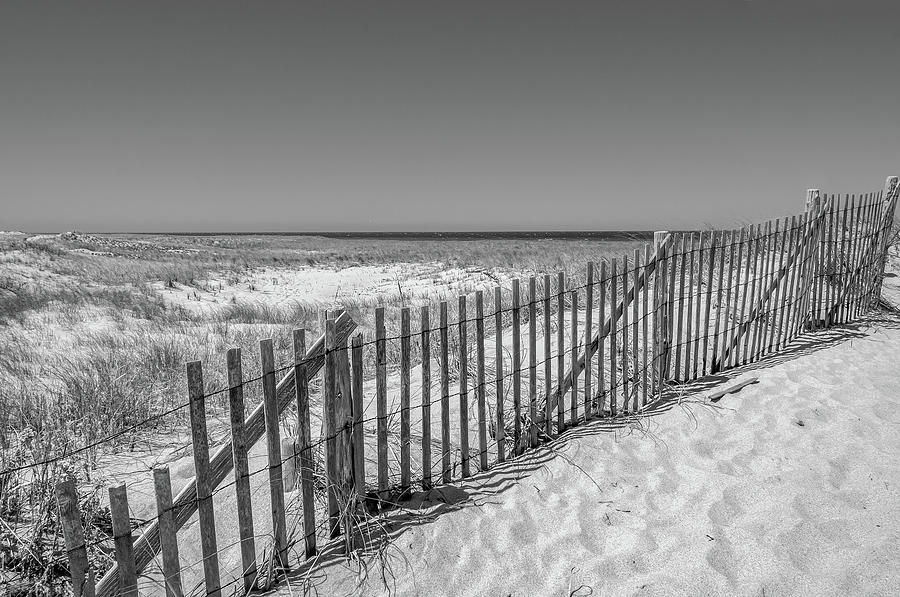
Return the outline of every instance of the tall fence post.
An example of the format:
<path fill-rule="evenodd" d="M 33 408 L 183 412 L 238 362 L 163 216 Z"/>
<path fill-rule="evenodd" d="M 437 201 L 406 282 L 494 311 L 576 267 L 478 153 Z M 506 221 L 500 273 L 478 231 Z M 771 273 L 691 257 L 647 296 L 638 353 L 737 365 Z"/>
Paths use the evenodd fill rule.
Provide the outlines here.
<path fill-rule="evenodd" d="M 818 297 L 815 292 L 817 279 L 820 271 L 820 267 L 818 245 L 820 241 L 818 232 L 819 228 L 819 222 L 816 218 L 812 223 L 814 232 L 809 241 L 810 245 L 810 262 L 805 286 L 806 290 L 806 313 L 802 320 L 809 319 L 809 324 L 814 330 L 817 326 L 816 315 Z M 817 214 L 821 195 L 819 189 L 808 189 L 806 199 L 806 213 L 811 214 Z"/>

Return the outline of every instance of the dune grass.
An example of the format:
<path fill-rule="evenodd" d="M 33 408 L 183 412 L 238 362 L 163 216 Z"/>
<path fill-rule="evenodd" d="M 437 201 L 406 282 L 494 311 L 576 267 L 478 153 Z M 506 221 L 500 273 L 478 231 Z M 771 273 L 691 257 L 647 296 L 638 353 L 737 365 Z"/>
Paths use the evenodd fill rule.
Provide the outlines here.
<path fill-rule="evenodd" d="M 399 290 L 374 296 L 343 295 L 324 302 L 299 297 L 288 304 L 272 304 L 263 296 L 229 303 L 211 311 L 192 310 L 166 299 L 157 287 L 204 291 L 217 283 L 239 284 L 258 268 L 340 269 L 353 266 L 433 263 L 440 267 L 478 271 L 498 280 L 514 277 L 538 276 L 538 296 L 543 294 L 542 274 L 564 271 L 571 286 L 584 284 L 586 262 L 629 252 L 644 241 L 540 240 L 386 240 L 272 236 L 65 235 L 0 235 L 0 454 L 0 469 L 46 460 L 116 435 L 115 439 L 56 462 L 0 476 L 0 568 L 12 594 L 51 594 L 61 589 L 65 563 L 52 489 L 59 478 L 73 475 L 79 483 L 89 537 L 102 538 L 109 535 L 109 513 L 102 505 L 105 492 L 97 463 L 110 452 L 135 450 L 141 437 L 164 437 L 186 428 L 188 412 L 184 408 L 160 417 L 186 402 L 185 362 L 202 360 L 207 394 L 226 388 L 224 360 L 228 347 L 242 348 L 245 379 L 259 376 L 258 341 L 273 338 L 279 367 L 291 362 L 291 330 L 302 326 L 314 338 L 321 333 L 323 309 L 346 308 L 366 341 L 374 339 L 374 308 L 384 306 L 389 337 L 398 334 L 401 308 L 412 307 L 412 332 L 418 332 L 419 306 L 430 304 L 432 328 L 438 323 L 437 300 L 447 300 L 451 322 L 457 318 L 458 293 L 473 298 L 477 285 L 464 283 L 425 294 Z M 102 543 L 91 556 L 100 573 L 112 560 Z M 218 393 L 207 406 L 214 415 L 227 412 L 227 396 Z M 400 352 L 395 343 L 388 343 L 388 367 L 397 367 Z M 259 387 L 248 386 L 247 399 L 250 406 L 260 401 Z M 485 312 L 493 313 L 492 291 L 486 288 Z M 366 366 L 374 365 L 374 350 L 365 351 Z M 502 299 L 509 305 L 510 289 L 505 287 Z"/>

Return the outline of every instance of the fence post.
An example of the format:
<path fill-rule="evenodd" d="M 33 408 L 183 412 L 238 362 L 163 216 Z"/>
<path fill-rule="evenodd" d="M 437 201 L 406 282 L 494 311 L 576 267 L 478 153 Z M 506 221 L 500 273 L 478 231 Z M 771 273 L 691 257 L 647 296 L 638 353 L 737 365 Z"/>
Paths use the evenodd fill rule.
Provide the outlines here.
<path fill-rule="evenodd" d="M 279 563 L 284 570 L 288 569 L 287 541 L 281 444 L 279 421 L 279 415 L 275 369 L 274 349 L 272 339 L 265 339 L 260 341 L 261 372 L 264 397 L 264 410 L 267 446 L 270 495 L 273 525 L 274 547 Z"/>
<path fill-rule="evenodd" d="M 214 510 L 212 496 L 214 485 L 209 468 L 209 454 L 205 408 L 205 400 L 201 361 L 193 361 L 186 364 L 190 409 L 190 413 L 196 484 L 196 497 L 200 529 L 201 550 L 203 555 L 203 562 L 205 585 L 208 596 L 217 597 L 221 594 Z M 120 580 L 124 571 L 119 569 Z"/>
<path fill-rule="evenodd" d="M 244 576 L 244 586 L 246 591 L 252 589 L 256 576 L 256 557 L 253 518 L 253 510 L 250 489 L 249 469 L 245 436 L 245 411 L 243 391 L 243 383 L 240 348 L 228 349 L 226 360 L 229 390 L 229 397 L 235 482 L 236 500 L 238 515 L 238 528 L 241 541 L 242 568 Z"/>
<path fill-rule="evenodd" d="M 808 317 L 810 322 L 810 327 L 815 330 L 818 327 L 817 316 L 818 311 L 816 307 L 819 297 L 815 294 L 816 285 L 816 281 L 819 274 L 820 265 L 818 256 L 819 234 L 819 223 L 817 218 L 812 223 L 814 233 L 809 240 L 811 252 L 811 261 L 808 271 L 808 279 L 805 280 L 807 289 L 806 312 L 804 320 Z M 806 212 L 809 214 L 815 214 L 819 205 L 820 197 L 820 189 L 808 189 L 806 200 Z"/>
<path fill-rule="evenodd" d="M 153 471 L 161 549 L 163 562 L 162 567 L 166 592 L 167 597 L 182 597 L 183 593 L 182 586 L 177 538 L 172 501 L 171 484 L 169 467 L 155 467 Z"/>
<path fill-rule="evenodd" d="M 80 511 L 78 504 L 77 493 L 74 479 L 70 478 L 58 484 L 56 488 L 56 492 L 61 522 L 75 597 L 94 597 L 94 579 L 89 567 Z"/>
<path fill-rule="evenodd" d="M 316 552 L 315 516 L 314 503 L 314 463 L 311 446 L 309 400 L 309 391 L 307 374 L 305 329 L 295 329 L 292 333 L 292 343 L 294 362 L 295 397 L 297 405 L 298 426 L 297 439 L 300 456 L 299 460 L 301 496 L 303 515 L 303 527 L 305 554 L 307 559 L 313 556 Z"/>
<path fill-rule="evenodd" d="M 138 593 L 136 568 L 134 559 L 132 531 L 125 484 L 120 484 L 109 488 L 110 509 L 116 561 L 119 567 L 120 595 L 131 597 L 137 597 Z"/>

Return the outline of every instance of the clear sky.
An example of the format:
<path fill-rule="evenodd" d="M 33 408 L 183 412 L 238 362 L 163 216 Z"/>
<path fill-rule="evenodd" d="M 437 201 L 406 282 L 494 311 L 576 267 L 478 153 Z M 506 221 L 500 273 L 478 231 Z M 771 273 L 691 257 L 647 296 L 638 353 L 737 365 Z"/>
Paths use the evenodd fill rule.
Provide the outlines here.
<path fill-rule="evenodd" d="M 844 193 L 876 190 L 900 168 L 900 0 L 543 1 L 279 2 L 112 1 L 47 2 L 2 0 L 0 18 L 0 229 L 109 231 L 540 230 L 657 229 L 733 225 L 802 211 L 806 187 Z"/>

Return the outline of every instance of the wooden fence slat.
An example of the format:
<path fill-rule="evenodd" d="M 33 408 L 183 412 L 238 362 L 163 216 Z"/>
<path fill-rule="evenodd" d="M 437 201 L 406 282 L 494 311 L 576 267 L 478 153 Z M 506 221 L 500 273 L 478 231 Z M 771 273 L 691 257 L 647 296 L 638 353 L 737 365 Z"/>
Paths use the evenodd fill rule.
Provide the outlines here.
<path fill-rule="evenodd" d="M 356 490 L 358 504 L 363 504 L 367 496 L 366 485 L 365 460 L 364 413 L 364 398 L 363 394 L 364 382 L 364 359 L 363 348 L 364 342 L 361 334 L 357 334 L 352 338 L 351 349 L 352 383 L 352 406 L 351 410 L 353 422 L 352 433 L 353 478 L 353 485 Z"/>
<path fill-rule="evenodd" d="M 513 279 L 512 284 L 512 381 L 514 418 L 513 441 L 514 452 L 518 453 L 520 449 L 521 435 L 521 339 L 520 283 L 518 279 Z"/>
<path fill-rule="evenodd" d="M 743 260 L 743 248 L 745 243 L 747 230 L 745 226 L 739 229 L 735 260 L 733 260 L 733 267 L 735 279 L 734 283 L 733 306 L 732 320 L 729 332 L 725 336 L 725 343 L 722 354 L 723 360 L 727 354 L 727 350 L 740 328 L 741 320 L 740 304 L 742 284 L 741 277 L 741 271 Z M 732 367 L 736 364 L 734 352 L 729 359 L 724 363 L 725 367 Z"/>
<path fill-rule="evenodd" d="M 135 542 L 134 549 L 137 570 L 141 571 L 154 559 L 159 547 L 159 530 L 157 522 L 153 520 Z M 173 502 L 176 523 L 176 527 L 180 528 L 189 521 L 194 512 L 198 511 L 197 479 L 192 479 L 179 492 Z M 214 487 L 221 483 L 232 469 L 233 459 L 231 442 L 229 440 L 218 448 L 209 464 L 208 482 L 210 487 Z M 255 444 L 265 434 L 264 409 L 261 403 L 254 409 L 245 422 L 245 433 L 248 446 Z M 277 386 L 279 412 L 295 401 L 295 386 L 294 370 L 290 368 Z M 317 375 L 324 364 L 324 336 L 320 336 L 306 355 L 308 381 Z M 96 593 L 99 597 L 112 597 L 118 585 L 119 570 L 114 564 L 97 584 Z M 336 321 L 338 337 L 347 339 L 357 325 L 347 313 L 343 311 Z"/>
<path fill-rule="evenodd" d="M 697 269 L 695 325 L 691 379 L 697 379 L 698 375 L 698 371 L 702 376 L 702 370 L 700 367 L 700 354 L 699 350 L 702 343 L 701 330 L 701 315 L 703 300 L 703 271 L 704 239 L 705 235 L 703 231 L 698 234 L 697 246 Z"/>
<path fill-rule="evenodd" d="M 773 349 L 773 337 L 777 330 L 777 321 L 781 283 L 785 277 L 780 275 L 784 267 L 784 231 L 788 224 L 787 219 L 782 220 L 776 220 L 776 232 L 773 241 L 773 248 L 770 283 L 773 288 L 767 299 L 767 319 L 766 338 L 764 354 L 770 354 Z"/>
<path fill-rule="evenodd" d="M 798 217 L 799 227 L 799 235 L 797 248 L 798 262 L 795 266 L 796 274 L 796 279 L 795 286 L 792 292 L 793 296 L 792 313 L 792 322 L 789 339 L 793 340 L 800 331 L 802 325 L 803 309 L 803 290 L 805 279 L 805 268 L 807 264 L 807 247 L 806 236 L 809 230 L 810 224 L 808 214 L 803 213 Z"/>
<path fill-rule="evenodd" d="M 545 398 L 544 419 L 544 432 L 549 437 L 552 433 L 552 413 L 551 409 L 552 367 L 551 342 L 552 338 L 551 321 L 551 299 L 552 295 L 551 282 L 551 276 L 545 273 L 544 280 L 544 327 L 543 331 L 544 353 L 544 394 Z"/>
<path fill-rule="evenodd" d="M 496 393 L 495 415 L 496 423 L 495 440 L 497 445 L 498 459 L 500 463 L 505 462 L 505 427 L 504 404 L 504 359 L 503 340 L 502 295 L 500 287 L 494 287 L 495 343 L 495 361 Z"/>
<path fill-rule="evenodd" d="M 766 276 L 764 285 L 769 291 L 764 295 L 760 309 L 760 327 L 758 354 L 759 359 L 769 353 L 768 347 L 771 341 L 771 336 L 777 323 L 777 313 L 780 282 L 786 278 L 786 272 L 783 261 L 780 257 L 782 253 L 779 242 L 783 234 L 781 219 L 775 219 L 770 239 L 767 245 L 767 255 Z"/>
<path fill-rule="evenodd" d="M 718 255 L 719 259 L 718 268 L 718 274 L 716 290 L 716 303 L 714 325 L 711 346 L 711 364 L 709 372 L 714 374 L 718 372 L 718 368 L 716 362 L 719 354 L 718 347 L 719 336 L 723 307 L 724 278 L 725 264 L 725 256 L 727 252 L 727 248 L 730 243 L 726 243 L 726 235 L 729 232 L 722 230 L 719 234 L 719 239 L 720 245 Z"/>
<path fill-rule="evenodd" d="M 426 304 L 420 308 L 420 336 L 422 360 L 421 371 L 421 390 L 422 436 L 421 446 L 422 458 L 422 482 L 423 490 L 429 490 L 432 486 L 431 425 L 431 344 L 430 313 L 429 308 Z"/>
<path fill-rule="evenodd" d="M 797 269 L 797 262 L 800 260 L 799 255 L 799 243 L 801 236 L 802 223 L 799 217 L 795 216 L 791 218 L 791 227 L 790 246 L 786 255 L 788 264 L 787 285 L 785 288 L 784 307 L 784 325 L 779 332 L 781 347 L 787 346 L 791 339 L 791 323 L 794 310 L 794 302 L 797 296 L 795 289 Z"/>
<path fill-rule="evenodd" d="M 853 321 L 853 307 L 851 299 L 852 293 L 850 289 L 852 285 L 853 275 L 853 269 L 855 261 L 857 242 L 857 236 L 856 231 L 858 224 L 857 213 L 858 215 L 858 206 L 856 202 L 856 194 L 850 195 L 847 217 L 848 221 L 847 226 L 847 250 L 844 256 L 844 266 L 846 273 L 842 286 L 842 292 L 844 299 L 845 323 L 849 323 Z"/>
<path fill-rule="evenodd" d="M 649 299 L 650 289 L 649 290 L 651 250 L 649 244 L 645 243 L 644 248 L 643 278 L 642 309 L 643 314 L 642 323 L 642 345 L 643 365 L 641 374 L 642 378 L 642 397 L 641 406 L 643 407 L 647 405 L 649 399 L 648 390 L 648 370 L 653 360 L 648 352 Z"/>
<path fill-rule="evenodd" d="M 777 295 L 780 280 L 778 276 L 778 270 L 776 270 L 778 249 L 778 241 L 781 234 L 781 221 L 777 219 L 774 222 L 774 227 L 770 244 L 768 272 L 766 286 L 773 289 L 765 298 L 764 304 L 762 309 L 763 317 L 760 339 L 759 355 L 762 357 L 768 354 L 768 347 L 772 330 L 773 300 Z"/>
<path fill-rule="evenodd" d="M 849 194 L 845 194 L 841 210 L 841 218 L 840 233 L 841 245 L 839 255 L 840 281 L 840 288 L 842 289 L 846 286 L 848 279 L 848 267 L 849 262 L 847 258 L 849 250 L 848 217 L 848 213 L 850 210 L 850 199 Z M 839 307 L 838 322 L 842 324 L 847 323 L 847 313 L 845 301 L 839 299 Z"/>
<path fill-rule="evenodd" d="M 682 380 L 681 369 L 683 345 L 684 315 L 684 295 L 686 270 L 685 263 L 685 238 L 684 234 L 677 234 L 677 244 L 675 250 L 679 264 L 679 289 L 677 295 L 678 313 L 676 321 L 675 341 L 675 360 L 673 378 L 677 381 Z"/>
<path fill-rule="evenodd" d="M 558 304 L 557 313 L 557 367 L 558 393 L 556 397 L 557 401 L 557 432 L 562 433 L 565 428 L 564 410 L 565 378 L 565 371 L 564 360 L 565 356 L 564 325 L 564 315 L 565 311 L 564 298 L 565 276 L 564 272 L 558 272 L 557 279 L 557 300 Z"/>
<path fill-rule="evenodd" d="M 853 289 L 854 287 L 854 305 L 853 310 L 854 314 L 854 318 L 859 318 L 862 293 L 861 285 L 862 281 L 862 277 L 860 273 L 863 268 L 863 264 L 865 260 L 865 253 L 864 248 L 867 243 L 865 241 L 865 236 L 868 229 L 869 215 L 869 207 L 871 200 L 870 194 L 866 194 L 865 200 L 861 210 L 861 224 L 860 229 L 857 233 L 859 237 L 859 249 L 856 263 Z"/>
<path fill-rule="evenodd" d="M 824 281 L 825 265 L 825 231 L 827 227 L 827 196 L 822 194 L 817 203 L 825 209 L 819 229 L 818 238 L 818 257 L 816 267 L 816 284 L 815 307 L 815 315 L 813 319 L 817 329 L 824 327 L 824 295 L 825 285 Z"/>
<path fill-rule="evenodd" d="M 275 547 L 281 566 L 287 570 L 287 544 L 281 445 L 279 422 L 279 414 L 275 375 L 274 349 L 272 339 L 260 340 L 261 365 L 267 444 L 269 482 Z"/>
<path fill-rule="evenodd" d="M 388 424 L 387 401 L 387 366 L 386 345 L 385 314 L 384 307 L 377 307 L 375 311 L 375 332 L 376 358 L 375 362 L 376 374 L 376 401 L 377 465 L 378 498 L 386 501 L 389 491 L 388 464 Z"/>
<path fill-rule="evenodd" d="M 734 275 L 736 255 L 739 245 L 737 239 L 740 233 L 736 230 L 730 230 L 727 251 L 727 271 L 725 274 L 725 286 L 723 290 L 725 295 L 725 302 L 722 325 L 722 332 L 721 336 L 722 340 L 721 346 L 717 345 L 717 358 L 720 365 L 719 369 L 727 368 L 727 362 L 725 362 L 726 352 L 731 334 L 735 328 L 733 321 L 732 310 L 732 299 L 738 288 L 738 284 L 734 281 Z"/>
<path fill-rule="evenodd" d="M 119 584 L 119 593 L 124 597 L 138 597 L 137 576 L 134 559 L 132 534 L 126 487 L 123 483 L 108 488 L 109 500 L 116 561 L 120 571 Z M 212 590 L 218 590 L 217 586 Z"/>
<path fill-rule="evenodd" d="M 198 506 L 200 530 L 200 536 L 206 591 L 213 597 L 220 595 L 220 584 L 212 490 L 213 486 L 209 468 L 209 458 L 202 365 L 200 361 L 193 361 L 186 364 L 189 397 L 193 452 L 196 480 L 196 498 Z M 119 563 L 119 579 L 125 578 L 132 571 L 124 571 Z"/>
<path fill-rule="evenodd" d="M 651 366 L 652 380 L 652 394 L 656 394 L 662 390 L 660 370 L 661 366 L 662 338 L 662 304 L 664 272 L 663 267 L 665 263 L 665 259 L 660 259 L 653 279 L 653 311 L 652 344 Z M 654 232 L 654 249 L 658 252 L 662 240 L 665 238 L 665 232 Z"/>
<path fill-rule="evenodd" d="M 858 236 L 857 232 L 859 225 L 859 213 L 862 201 L 857 205 L 855 193 L 851 197 L 850 219 L 851 221 L 849 231 L 850 243 L 848 259 L 848 275 L 845 296 L 846 296 L 847 322 L 851 322 L 855 319 L 853 309 L 853 300 L 852 283 L 856 261 L 856 256 L 858 245 Z"/>
<path fill-rule="evenodd" d="M 90 569 L 82 524 L 82 520 L 74 478 L 69 478 L 57 484 L 56 489 L 56 496 L 59 509 L 60 521 L 68 559 L 74 597 L 94 597 L 95 590 L 93 574 Z"/>
<path fill-rule="evenodd" d="M 675 378 L 672 372 L 674 357 L 673 351 L 675 314 L 674 313 L 675 306 L 676 270 L 676 266 L 678 258 L 674 243 L 672 242 L 666 252 L 666 258 L 668 277 L 668 281 L 665 288 L 666 295 L 665 344 L 666 349 L 665 368 L 665 379 Z M 671 234 L 668 236 L 674 241 L 675 235 Z"/>
<path fill-rule="evenodd" d="M 594 272 L 593 263 L 589 261 L 587 264 L 587 274 L 585 292 L 585 357 L 583 386 L 584 406 L 584 416 L 586 422 L 590 420 L 592 415 L 592 377 L 591 368 L 593 354 L 591 348 L 591 343 L 587 340 L 592 337 L 593 316 L 593 298 Z"/>
<path fill-rule="evenodd" d="M 760 331 L 758 353 L 759 359 L 766 354 L 765 350 L 767 343 L 771 325 L 771 301 L 778 286 L 778 272 L 775 271 L 775 258 L 777 250 L 777 240 L 780 230 L 780 220 L 773 220 L 774 224 L 767 247 L 768 252 L 767 257 L 767 268 L 765 288 L 771 288 L 772 290 L 765 294 L 761 310 Z"/>
<path fill-rule="evenodd" d="M 794 261 L 791 265 L 792 275 L 793 279 L 791 293 L 791 299 L 788 317 L 788 324 L 785 331 L 786 343 L 790 343 L 796 336 L 796 327 L 799 316 L 800 290 L 802 286 L 802 279 L 803 267 L 805 263 L 804 258 L 804 241 L 807 228 L 807 219 L 806 214 L 801 214 L 797 216 L 797 235 L 793 251 L 794 257 Z"/>
<path fill-rule="evenodd" d="M 299 454 L 301 501 L 303 514 L 304 546 L 305 557 L 309 558 L 315 555 L 316 549 L 314 490 L 314 478 L 315 466 L 312 450 L 309 398 L 309 387 L 307 374 L 306 349 L 306 330 L 301 328 L 293 330 L 292 339 L 295 384 L 294 389 L 297 407 L 298 426 L 297 439 Z M 255 547 L 253 551 L 255 558 Z"/>
<path fill-rule="evenodd" d="M 529 280 L 529 350 L 529 387 L 528 430 L 529 444 L 532 448 L 537 445 L 538 439 L 536 422 L 538 417 L 536 412 L 537 404 L 537 316 L 536 311 L 537 303 L 536 278 L 532 275 Z"/>
<path fill-rule="evenodd" d="M 832 193 L 828 198 L 828 224 L 826 232 L 826 261 L 827 266 L 825 284 L 826 288 L 825 321 L 826 328 L 835 324 L 835 320 L 833 306 L 837 296 L 836 282 L 838 278 L 837 253 L 838 255 L 837 239 L 839 216 L 839 197 Z"/>
<path fill-rule="evenodd" d="M 238 532 L 240 540 L 241 560 L 245 592 L 250 590 L 253 586 L 256 574 L 256 556 L 253 511 L 250 490 L 249 468 L 244 428 L 245 416 L 241 354 L 241 348 L 232 348 L 227 351 L 226 362 L 229 390 L 229 408 L 234 464 L 234 478 L 238 524 Z M 164 523 L 160 519 L 160 531 L 161 543 L 165 564 L 166 541 L 164 535 Z M 171 511 L 167 523 L 172 525 L 172 534 L 175 531 Z"/>
<path fill-rule="evenodd" d="M 660 256 L 654 280 L 654 320 L 652 365 L 654 385 L 654 393 L 662 394 L 664 377 L 664 366 L 666 315 L 666 299 L 667 271 L 668 263 L 667 256 L 664 252 Z M 668 231 L 655 231 L 654 236 L 654 249 L 659 251 L 662 243 L 668 236 Z"/>
<path fill-rule="evenodd" d="M 442 482 L 449 483 L 452 478 L 451 457 L 450 416 L 449 367 L 448 309 L 447 301 L 441 301 L 440 306 L 440 348 L 441 360 L 440 364 L 441 372 L 441 418 Z"/>
<path fill-rule="evenodd" d="M 812 248 L 811 238 L 813 234 L 814 224 L 812 214 L 807 213 L 803 215 L 805 219 L 804 228 L 804 236 L 802 242 L 802 258 L 803 262 L 799 271 L 800 279 L 800 283 L 798 291 L 796 326 L 795 334 L 800 334 L 805 330 L 807 317 L 809 313 L 808 302 Z"/>
<path fill-rule="evenodd" d="M 401 310 L 400 355 L 400 466 L 401 470 L 400 491 L 402 496 L 407 495 L 410 489 L 410 371 L 411 366 L 410 355 L 410 308 L 404 306 Z"/>
<path fill-rule="evenodd" d="M 693 316 L 694 284 L 693 280 L 694 276 L 695 248 L 695 234 L 690 232 L 687 236 L 687 242 L 685 246 L 685 256 L 687 260 L 687 270 L 686 279 L 687 299 L 685 316 L 686 318 L 685 325 L 684 368 L 683 380 L 688 381 L 692 380 L 691 370 L 692 338 Z"/>
<path fill-rule="evenodd" d="M 770 300 L 771 308 L 769 334 L 766 352 L 771 353 L 777 348 L 778 332 L 778 319 L 781 312 L 781 288 L 783 285 L 779 279 L 774 280 L 775 288 Z M 789 220 L 785 217 L 783 226 L 775 240 L 777 265 L 774 269 L 774 272 L 779 272 L 783 270 L 786 246 L 786 235 L 789 225 Z M 782 279 L 786 282 L 787 278 L 786 276 Z"/>
<path fill-rule="evenodd" d="M 484 319 L 483 296 L 483 290 L 478 290 L 475 295 L 476 317 L 476 338 L 477 384 L 476 388 L 479 452 L 479 468 L 482 472 L 488 469 L 488 456 L 486 422 L 485 359 Z"/>
<path fill-rule="evenodd" d="M 786 301 L 789 297 L 790 287 L 790 270 L 785 271 L 792 250 L 792 243 L 794 235 L 793 228 L 790 217 L 785 217 L 781 238 L 781 247 L 778 253 L 778 272 L 785 272 L 783 279 L 777 282 L 782 286 L 776 289 L 775 308 L 775 315 L 773 319 L 774 331 L 771 350 L 780 351 L 783 326 L 786 308 Z"/>
<path fill-rule="evenodd" d="M 734 351 L 735 358 L 735 365 L 741 365 L 746 363 L 747 342 L 748 334 L 743 334 L 744 341 L 740 343 L 741 333 L 747 324 L 745 320 L 747 313 L 746 309 L 749 303 L 752 312 L 753 302 L 752 290 L 755 278 L 755 264 L 756 254 L 755 249 L 758 229 L 754 224 L 748 228 L 746 249 L 747 255 L 744 273 L 744 292 L 742 293 L 740 319 L 735 337 L 731 345 L 736 347 Z"/>
<path fill-rule="evenodd" d="M 571 385 L 570 410 L 570 422 L 573 427 L 578 424 L 578 394 L 577 381 L 578 377 L 576 370 L 579 355 L 578 346 L 578 297 L 577 290 L 574 289 L 570 291 L 571 339 L 570 355 L 572 376 Z"/>
<path fill-rule="evenodd" d="M 776 348 L 780 351 L 786 344 L 785 334 L 786 326 L 789 325 L 790 306 L 790 302 L 793 296 L 791 291 L 793 283 L 793 268 L 790 267 L 785 277 L 784 292 L 781 298 L 781 302 L 776 343 Z M 796 216 L 791 216 L 789 223 L 789 231 L 786 238 L 787 244 L 783 252 L 789 264 L 795 252 L 795 244 L 797 236 L 796 232 L 797 222 Z"/>
<path fill-rule="evenodd" d="M 468 359 L 467 336 L 467 303 L 465 295 L 461 295 L 458 300 L 458 309 L 459 373 L 459 429 L 461 464 L 461 475 L 464 479 L 470 476 L 470 455 L 468 437 L 469 424 L 468 409 Z"/>
<path fill-rule="evenodd" d="M 758 224 L 758 232 L 754 249 L 753 276 L 751 288 L 751 306 L 748 318 L 746 336 L 747 342 L 746 353 L 747 363 L 755 362 L 755 337 L 758 327 L 759 304 L 764 283 L 764 267 L 765 261 L 764 245 L 768 237 L 767 223 Z"/>
<path fill-rule="evenodd" d="M 353 395 L 347 344 L 346 340 L 340 342 L 336 341 L 334 356 L 334 394 L 337 400 L 335 408 L 335 424 L 337 469 L 337 483 L 340 507 L 340 517 L 344 540 L 342 546 L 344 555 L 352 553 L 354 546 L 356 525 L 362 503 L 358 500 L 354 487 L 353 428 Z M 332 337 L 336 336 L 334 322 L 330 319 L 326 333 Z"/>
<path fill-rule="evenodd" d="M 605 260 L 600 263 L 599 282 L 598 311 L 598 348 L 597 352 L 598 368 L 598 385 L 597 392 L 598 396 L 597 405 L 598 415 L 603 416 L 606 395 L 605 374 L 605 343 L 606 333 L 603 328 L 606 317 L 607 273 L 607 265 Z"/>
<path fill-rule="evenodd" d="M 633 311 L 631 340 L 632 338 L 632 370 L 633 368 L 631 389 L 632 395 L 632 411 L 637 412 L 639 405 L 639 366 L 640 362 L 639 353 L 639 340 L 638 336 L 639 324 L 639 307 L 640 303 L 638 294 L 640 290 L 639 284 L 641 263 L 640 262 L 640 249 L 634 248 L 634 259 L 633 278 L 632 285 L 635 295 L 635 300 L 632 301 Z M 575 365 L 573 358 L 573 369 Z"/>
<path fill-rule="evenodd" d="M 154 485 L 157 509 L 157 519 L 160 531 L 163 580 L 167 597 L 181 597 L 183 594 L 177 536 L 172 508 L 172 497 L 170 473 L 169 468 L 165 466 L 153 468 Z M 247 560 L 243 560 L 244 570 L 248 569 Z M 251 563 L 255 570 L 255 555 Z M 245 586 L 247 577 L 245 571 Z M 241 539 L 245 538 L 242 532 Z M 252 576 L 250 586 L 252 588 Z M 241 521 L 239 515 L 239 526 Z"/>
<path fill-rule="evenodd" d="M 631 331 L 631 327 L 628 323 L 628 308 L 626 304 L 622 310 L 622 412 L 625 413 L 629 412 L 630 408 L 632 386 L 630 377 L 631 373 L 631 359 L 628 351 L 630 347 L 629 336 Z M 622 297 L 628 295 L 628 255 L 627 253 L 622 256 Z M 632 293 L 638 290 L 633 288 Z"/>
<path fill-rule="evenodd" d="M 864 312 L 868 307 L 868 302 L 870 294 L 871 280 L 870 274 L 872 261 L 875 254 L 874 251 L 867 251 L 864 255 L 865 258 L 863 266 L 861 301 L 861 312 Z M 867 243 L 874 246 L 876 243 L 875 237 L 877 228 L 876 219 L 880 212 L 880 199 L 876 193 L 869 211 L 869 223 L 866 234 Z"/>
<path fill-rule="evenodd" d="M 757 317 L 757 325 L 753 339 L 754 349 L 754 360 L 759 360 L 763 355 L 763 348 L 765 344 L 766 331 L 768 326 L 768 300 L 771 294 L 764 294 L 760 298 Z M 774 220 L 774 229 L 772 219 L 767 224 L 764 251 L 763 289 L 769 287 L 772 273 L 772 259 L 774 255 L 773 240 L 777 236 L 778 226 L 778 222 Z"/>
<path fill-rule="evenodd" d="M 612 258 L 610 266 L 610 384 L 609 403 L 611 416 L 616 416 L 618 399 L 617 394 L 617 365 L 616 367 L 618 344 L 617 338 L 618 312 L 616 308 L 618 279 L 617 272 L 617 258 Z"/>
<path fill-rule="evenodd" d="M 621 360 L 623 399 L 622 412 L 626 414 L 629 410 L 630 389 L 629 380 L 629 316 L 627 306 L 622 310 L 622 356 Z M 626 253 L 623 257 L 621 278 L 623 298 L 628 292 L 628 273 L 629 269 L 628 260 L 628 256 Z"/>
<path fill-rule="evenodd" d="M 708 257 L 709 265 L 708 269 L 705 312 L 703 320 L 703 328 L 704 332 L 703 336 L 702 357 L 702 372 L 705 376 L 710 372 L 708 355 L 709 339 L 710 339 L 709 328 L 711 321 L 711 312 L 715 263 L 715 247 L 717 239 L 717 232 L 713 231 L 710 237 L 710 241 L 708 249 Z"/>

